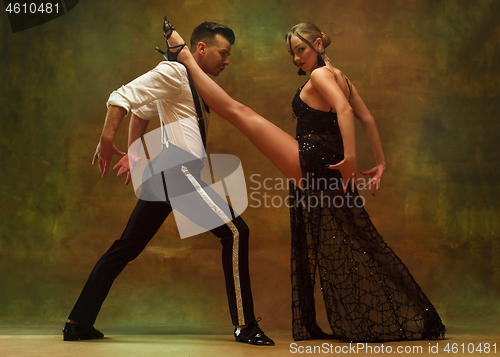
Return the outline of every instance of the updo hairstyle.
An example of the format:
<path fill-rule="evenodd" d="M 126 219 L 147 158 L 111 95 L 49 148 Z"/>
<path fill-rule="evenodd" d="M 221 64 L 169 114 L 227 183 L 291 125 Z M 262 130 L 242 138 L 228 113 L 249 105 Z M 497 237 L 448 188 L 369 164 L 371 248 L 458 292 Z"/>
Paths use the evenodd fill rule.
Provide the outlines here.
<path fill-rule="evenodd" d="M 323 33 L 317 26 L 310 22 L 301 22 L 293 27 L 285 36 L 285 41 L 290 41 L 291 36 L 294 35 L 301 39 L 301 40 L 305 42 L 312 48 L 317 51 L 313 46 L 313 44 L 317 38 L 322 38 L 322 46 L 324 50 L 331 44 L 331 40 L 329 36 Z"/>

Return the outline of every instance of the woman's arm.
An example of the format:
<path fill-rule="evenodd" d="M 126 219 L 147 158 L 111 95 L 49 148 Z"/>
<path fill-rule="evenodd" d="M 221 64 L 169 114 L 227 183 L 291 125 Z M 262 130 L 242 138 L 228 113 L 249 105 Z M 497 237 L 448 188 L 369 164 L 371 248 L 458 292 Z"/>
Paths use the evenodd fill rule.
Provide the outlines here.
<path fill-rule="evenodd" d="M 311 74 L 311 82 L 313 86 L 331 107 L 334 108 L 337 114 L 339 127 L 341 131 L 344 148 L 344 158 L 349 159 L 356 160 L 355 127 L 353 109 L 345 97 L 343 92 L 337 83 L 333 74 L 327 68 L 314 70 Z"/>
<path fill-rule="evenodd" d="M 361 97 L 357 91 L 354 85 L 351 85 L 351 103 L 355 116 L 360 122 L 364 132 L 375 158 L 377 166 L 368 171 L 362 173 L 362 174 L 371 176 L 370 181 L 364 187 L 373 185 L 370 192 L 374 195 L 376 189 L 380 189 L 380 182 L 386 166 L 385 158 L 378 130 L 374 119 Z"/>
<path fill-rule="evenodd" d="M 357 177 L 356 149 L 355 134 L 355 126 L 353 109 L 347 100 L 343 92 L 337 83 L 333 74 L 328 68 L 319 68 L 311 72 L 311 82 L 313 86 L 319 93 L 337 113 L 338 122 L 342 137 L 344 149 L 344 160 L 335 165 L 331 165 L 329 169 L 337 169 L 341 172 L 344 183 L 343 183 L 345 191 L 349 180 L 353 191 L 358 178 Z"/>

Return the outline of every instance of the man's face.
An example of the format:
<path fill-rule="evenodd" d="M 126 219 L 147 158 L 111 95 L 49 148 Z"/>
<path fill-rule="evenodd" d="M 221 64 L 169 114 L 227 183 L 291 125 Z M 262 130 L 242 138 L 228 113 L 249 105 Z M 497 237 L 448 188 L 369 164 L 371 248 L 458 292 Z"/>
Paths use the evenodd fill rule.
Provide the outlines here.
<path fill-rule="evenodd" d="M 198 50 L 200 53 L 200 58 L 199 65 L 203 71 L 214 76 L 218 76 L 224 69 L 229 63 L 228 56 L 230 55 L 231 45 L 227 39 L 223 36 L 217 33 L 214 40 L 208 44 L 200 42 L 198 45 Z"/>

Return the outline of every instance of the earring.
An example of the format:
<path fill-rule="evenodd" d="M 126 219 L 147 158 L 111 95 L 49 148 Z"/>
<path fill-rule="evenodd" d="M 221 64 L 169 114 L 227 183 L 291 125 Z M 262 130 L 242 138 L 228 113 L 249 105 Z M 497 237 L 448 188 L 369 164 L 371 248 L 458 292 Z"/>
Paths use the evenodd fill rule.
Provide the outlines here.
<path fill-rule="evenodd" d="M 318 67 L 326 66 L 325 65 L 325 63 L 322 57 L 322 54 L 326 53 L 323 51 L 322 53 L 322 47 L 320 46 L 318 46 L 318 62 L 317 60 Z"/>
<path fill-rule="evenodd" d="M 321 54 L 319 52 L 318 54 L 318 58 L 317 63 L 319 68 L 320 67 L 325 66 L 325 63 L 323 59 Z"/>

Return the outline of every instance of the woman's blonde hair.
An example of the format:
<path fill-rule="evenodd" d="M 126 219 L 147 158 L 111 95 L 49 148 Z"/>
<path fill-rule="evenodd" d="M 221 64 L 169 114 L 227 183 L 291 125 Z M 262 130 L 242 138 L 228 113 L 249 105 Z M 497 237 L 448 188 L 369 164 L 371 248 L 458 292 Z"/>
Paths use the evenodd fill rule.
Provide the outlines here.
<path fill-rule="evenodd" d="M 321 38 L 324 50 L 331 44 L 331 40 L 329 36 L 323 33 L 317 26 L 310 22 L 301 22 L 293 27 L 285 36 L 285 41 L 288 41 L 290 47 L 290 39 L 292 35 L 296 36 L 306 43 L 312 48 L 317 51 L 312 44 L 319 38 Z"/>

